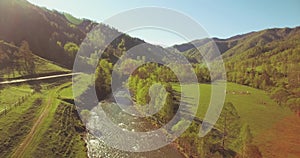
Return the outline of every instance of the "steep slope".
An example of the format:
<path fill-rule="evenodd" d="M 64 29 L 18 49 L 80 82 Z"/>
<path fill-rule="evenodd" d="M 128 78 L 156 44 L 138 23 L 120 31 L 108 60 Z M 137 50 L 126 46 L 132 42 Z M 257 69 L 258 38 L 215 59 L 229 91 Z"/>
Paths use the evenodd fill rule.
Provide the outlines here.
<path fill-rule="evenodd" d="M 0 12 L 1 16 L 0 25 L 0 39 L 10 42 L 12 42 L 18 45 L 24 40 L 28 42 L 33 52 L 40 56 L 53 61 L 64 64 L 65 66 L 70 67 L 72 63 L 70 61 L 70 57 L 64 50 L 62 46 L 68 42 L 73 42 L 78 44 L 85 36 L 85 32 L 84 32 L 70 23 L 59 13 L 54 11 L 52 12 L 48 10 L 34 6 L 26 1 L 22 0 L 1 0 L 0 5 Z"/>
<path fill-rule="evenodd" d="M 25 0 L 0 0 L 0 40 L 15 43 L 15 45 L 20 45 L 22 41 L 27 41 L 29 44 L 32 50 L 36 55 L 63 65 L 68 68 L 72 68 L 75 57 L 77 51 L 72 51 L 78 49 L 78 47 L 89 32 L 99 24 L 86 19 L 78 19 L 69 14 L 56 11 L 51 11 L 45 8 L 38 7 L 31 4 Z M 128 49 L 145 41 L 125 35 L 123 35 L 111 43 L 113 49 L 116 49 L 121 40 L 125 39 L 125 47 Z M 115 34 L 121 34 L 116 30 L 109 26 L 100 23 L 101 37 L 104 39 Z M 68 50 L 69 43 L 76 48 Z"/>

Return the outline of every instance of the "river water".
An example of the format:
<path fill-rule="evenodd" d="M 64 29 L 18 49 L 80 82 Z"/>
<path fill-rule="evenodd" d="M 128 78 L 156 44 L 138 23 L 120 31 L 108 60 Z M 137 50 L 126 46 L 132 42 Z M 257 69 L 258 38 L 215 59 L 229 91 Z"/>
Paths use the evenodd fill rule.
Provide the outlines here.
<path fill-rule="evenodd" d="M 91 158 L 181 158 L 185 157 L 177 150 L 173 143 L 157 150 L 146 152 L 128 152 L 119 150 L 111 147 L 107 145 L 102 141 L 96 137 L 91 134 L 87 134 L 86 139 L 87 146 L 88 150 L 88 156 Z M 117 125 L 121 128 L 131 131 L 136 131 L 141 132 L 150 131 L 158 128 L 153 125 L 147 120 L 143 118 L 135 116 L 130 115 L 121 110 L 115 103 L 108 101 L 104 101 L 99 104 L 104 110 L 107 116 Z M 115 137 L 115 134 L 112 134 L 111 137 Z"/>

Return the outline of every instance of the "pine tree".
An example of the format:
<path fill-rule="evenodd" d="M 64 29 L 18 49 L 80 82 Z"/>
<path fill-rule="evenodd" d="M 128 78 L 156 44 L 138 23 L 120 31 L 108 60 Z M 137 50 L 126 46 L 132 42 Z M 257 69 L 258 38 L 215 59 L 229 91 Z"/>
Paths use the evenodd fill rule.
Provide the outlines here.
<path fill-rule="evenodd" d="M 234 142 L 237 138 L 240 130 L 240 123 L 239 119 L 240 117 L 237 112 L 237 111 L 231 102 L 226 102 L 221 113 L 217 124 L 222 136 L 221 141 L 222 152 L 223 151 L 224 151 L 230 147 Z"/>

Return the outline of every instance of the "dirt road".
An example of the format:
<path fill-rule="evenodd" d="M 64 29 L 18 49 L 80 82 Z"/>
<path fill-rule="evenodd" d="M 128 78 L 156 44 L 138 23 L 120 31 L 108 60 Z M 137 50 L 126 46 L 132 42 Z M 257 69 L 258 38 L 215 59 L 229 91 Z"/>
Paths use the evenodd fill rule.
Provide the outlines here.
<path fill-rule="evenodd" d="M 13 155 L 11 156 L 14 158 L 21 158 L 23 155 L 28 145 L 30 145 L 30 144 L 37 133 L 37 129 L 42 125 L 45 119 L 48 115 L 51 108 L 52 102 L 55 98 L 56 91 L 51 91 L 49 95 L 48 94 L 47 103 L 46 101 L 47 105 L 44 108 L 42 112 L 32 127 L 30 132 L 29 133 L 15 151 Z"/>

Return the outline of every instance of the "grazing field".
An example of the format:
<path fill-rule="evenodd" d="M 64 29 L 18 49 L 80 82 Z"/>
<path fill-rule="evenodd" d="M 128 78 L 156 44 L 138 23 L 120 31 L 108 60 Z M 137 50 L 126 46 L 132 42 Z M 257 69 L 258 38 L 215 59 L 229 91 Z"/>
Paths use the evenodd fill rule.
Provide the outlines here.
<path fill-rule="evenodd" d="M 227 83 L 227 93 L 226 97 L 225 102 L 232 102 L 236 108 L 238 112 L 241 117 L 242 122 L 250 125 L 251 130 L 254 135 L 262 131 L 271 127 L 277 122 L 288 115 L 292 115 L 292 113 L 289 109 L 280 106 L 270 98 L 268 94 L 264 91 L 245 86 L 232 83 Z M 197 114 L 198 117 L 203 118 L 205 114 L 209 104 L 211 97 L 211 84 L 200 84 L 200 101 Z M 180 90 L 180 86 L 175 85 L 173 86 L 176 90 Z M 192 91 L 188 91 L 193 95 L 197 95 L 197 93 Z M 184 85 L 187 87 L 195 85 Z"/>
<path fill-rule="evenodd" d="M 270 153 L 275 152 L 279 152 L 277 147 L 276 149 L 271 142 L 275 142 L 279 138 L 276 136 L 286 135 L 288 131 L 290 136 L 285 137 L 284 142 L 294 142 L 290 144 L 292 144 L 300 149 L 300 141 L 295 142 L 293 135 L 297 137 L 297 132 L 300 128 L 296 123 L 299 118 L 294 118 L 295 114 L 288 109 L 280 106 L 272 100 L 267 92 L 249 87 L 237 84 L 231 83 L 227 83 L 227 90 L 226 101 L 232 102 L 236 108 L 243 124 L 248 124 L 254 137 L 254 143 L 259 147 L 261 151 L 264 156 L 270 156 Z M 211 84 L 200 84 L 200 101 L 198 110 L 197 115 L 199 118 L 203 118 L 206 112 L 211 96 Z M 297 121 L 290 121 L 287 123 L 291 126 L 284 126 L 285 130 L 282 128 L 278 128 L 283 122 L 283 120 L 290 120 L 287 118 L 293 118 Z M 290 155 L 300 155 L 298 150 L 291 150 L 295 153 L 290 153 Z M 175 90 L 180 91 L 180 85 L 173 85 Z M 264 147 L 265 143 L 269 143 L 270 148 Z M 197 95 L 197 92 L 189 91 L 193 95 Z M 183 85 L 187 88 L 191 86 L 196 86 L 191 84 L 192 85 Z"/>

